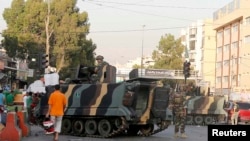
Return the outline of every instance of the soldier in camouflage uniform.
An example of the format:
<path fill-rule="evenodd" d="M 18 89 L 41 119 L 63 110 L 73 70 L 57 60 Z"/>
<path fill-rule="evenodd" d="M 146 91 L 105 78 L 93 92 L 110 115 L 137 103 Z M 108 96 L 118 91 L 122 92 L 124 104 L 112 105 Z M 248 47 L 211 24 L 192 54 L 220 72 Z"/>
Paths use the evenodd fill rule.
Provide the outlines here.
<path fill-rule="evenodd" d="M 186 97 L 186 86 L 182 86 L 178 92 L 176 92 L 172 95 L 173 97 L 171 99 L 171 104 L 173 109 L 173 113 L 175 121 L 175 137 L 187 138 L 187 134 L 186 136 L 185 131 L 186 113 L 187 104 Z M 180 131 L 181 134 L 179 134 L 179 129 Z"/>
<path fill-rule="evenodd" d="M 97 76 L 96 80 L 97 78 L 97 83 L 100 83 L 100 79 L 102 74 L 102 69 L 105 65 L 109 65 L 109 62 L 108 64 L 105 60 L 104 62 L 104 57 L 100 55 L 99 55 L 96 57 L 97 65 L 95 69 L 95 73 L 97 74 L 96 78 Z"/>

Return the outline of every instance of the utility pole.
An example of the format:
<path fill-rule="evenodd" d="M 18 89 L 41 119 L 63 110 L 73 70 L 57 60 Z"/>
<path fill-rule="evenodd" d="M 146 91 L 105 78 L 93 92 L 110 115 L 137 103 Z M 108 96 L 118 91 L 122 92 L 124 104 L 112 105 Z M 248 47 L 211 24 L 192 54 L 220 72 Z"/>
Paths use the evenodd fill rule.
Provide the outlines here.
<path fill-rule="evenodd" d="M 49 43 L 50 39 L 51 36 L 53 32 L 52 30 L 51 32 L 49 27 L 50 21 L 50 11 L 51 13 L 50 7 L 51 1 L 49 0 L 47 0 L 48 7 L 47 8 L 47 15 L 45 20 L 45 24 L 46 38 L 46 46 L 45 50 L 46 52 L 44 53 L 49 54 L 50 45 L 50 41 Z M 47 58 L 47 59 L 49 63 L 49 58 L 50 60 L 49 55 Z"/>
<path fill-rule="evenodd" d="M 141 53 L 141 76 L 142 76 L 143 62 L 143 58 L 144 52 L 143 54 L 144 42 L 144 29 L 145 25 L 142 25 L 143 29 L 142 30 L 142 46 L 141 50 L 142 48 Z"/>

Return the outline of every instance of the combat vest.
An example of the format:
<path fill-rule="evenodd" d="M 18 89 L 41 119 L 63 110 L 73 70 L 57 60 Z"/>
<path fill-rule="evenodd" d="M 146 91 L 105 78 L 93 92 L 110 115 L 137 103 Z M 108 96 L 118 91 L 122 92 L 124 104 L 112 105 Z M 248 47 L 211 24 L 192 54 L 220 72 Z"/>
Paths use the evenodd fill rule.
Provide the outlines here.
<path fill-rule="evenodd" d="M 185 96 L 184 96 L 181 94 L 174 94 L 173 103 L 174 103 L 174 107 L 184 107 Z"/>

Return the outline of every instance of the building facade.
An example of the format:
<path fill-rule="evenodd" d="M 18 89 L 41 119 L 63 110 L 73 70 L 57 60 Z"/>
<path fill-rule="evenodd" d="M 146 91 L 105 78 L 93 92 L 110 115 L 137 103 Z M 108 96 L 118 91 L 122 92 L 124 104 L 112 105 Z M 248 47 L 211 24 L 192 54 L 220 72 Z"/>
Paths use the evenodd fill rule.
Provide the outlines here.
<path fill-rule="evenodd" d="M 185 52 L 185 58 L 190 61 L 191 65 L 191 67 L 196 73 L 197 71 L 197 77 L 201 78 L 201 80 L 197 79 L 196 84 L 198 86 L 203 86 L 205 85 L 210 87 L 212 92 L 214 91 L 215 87 L 215 77 L 214 79 L 215 73 L 214 69 L 215 67 L 215 53 L 216 55 L 215 48 L 215 32 L 212 25 L 214 20 L 210 19 L 206 19 L 204 20 L 199 20 L 193 23 L 188 27 L 187 28 L 182 30 L 181 33 L 182 44 L 186 47 Z"/>
<path fill-rule="evenodd" d="M 215 82 L 216 94 L 228 94 L 233 92 L 234 88 L 238 87 L 243 89 L 250 87 L 249 79 L 250 81 L 250 19 L 250 12 L 249 8 L 250 2 L 249 0 L 234 0 L 220 9 L 214 12 L 213 16 L 214 24 L 214 28 L 216 32 L 216 65 L 215 72 L 216 72 L 215 76 L 216 80 Z"/>

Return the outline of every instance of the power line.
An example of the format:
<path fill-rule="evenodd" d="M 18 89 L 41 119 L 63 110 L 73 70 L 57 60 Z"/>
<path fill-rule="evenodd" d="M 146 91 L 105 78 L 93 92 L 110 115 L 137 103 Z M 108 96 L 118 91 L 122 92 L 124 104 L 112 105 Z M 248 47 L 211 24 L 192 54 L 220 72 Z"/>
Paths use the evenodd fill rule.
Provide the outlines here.
<path fill-rule="evenodd" d="M 210 10 L 218 9 L 220 8 L 215 8 L 199 7 L 193 7 L 181 6 L 177 6 L 169 5 L 171 6 L 167 5 L 150 5 L 144 4 L 128 3 L 112 2 L 108 1 L 104 1 L 92 0 L 93 2 L 108 3 L 117 4 L 124 5 L 137 6 L 150 7 L 165 8 L 170 8 L 183 9 L 187 9 L 196 10 L 194 9 L 201 10 Z M 99 5 L 101 5 L 100 3 Z"/>
<path fill-rule="evenodd" d="M 191 21 L 195 21 L 193 20 L 188 19 L 178 18 L 172 17 L 159 15 L 151 13 L 143 12 L 135 10 L 126 9 L 122 8 L 119 8 L 112 6 L 105 5 L 93 2 L 89 2 L 89 3 L 100 6 L 103 6 L 116 9 L 124 11 L 133 12 L 133 13 L 142 14 L 154 16 L 162 17 L 171 19 L 180 20 Z"/>
<path fill-rule="evenodd" d="M 131 30 L 108 30 L 104 31 L 106 30 L 101 31 L 100 29 L 100 31 L 96 31 L 82 32 L 70 32 L 72 31 L 66 32 L 56 32 L 56 34 L 79 34 L 83 33 L 83 34 L 87 33 L 85 34 L 90 33 L 111 33 L 126 32 L 138 32 L 143 30 L 141 29 L 133 29 Z M 188 26 L 182 26 L 178 27 L 168 27 L 156 28 L 144 29 L 144 31 L 153 31 L 164 30 L 179 29 L 185 28 Z M 31 33 L 29 32 L 21 32 L 23 31 L 17 32 L 7 32 L 9 31 L 5 32 L 6 33 Z"/>

